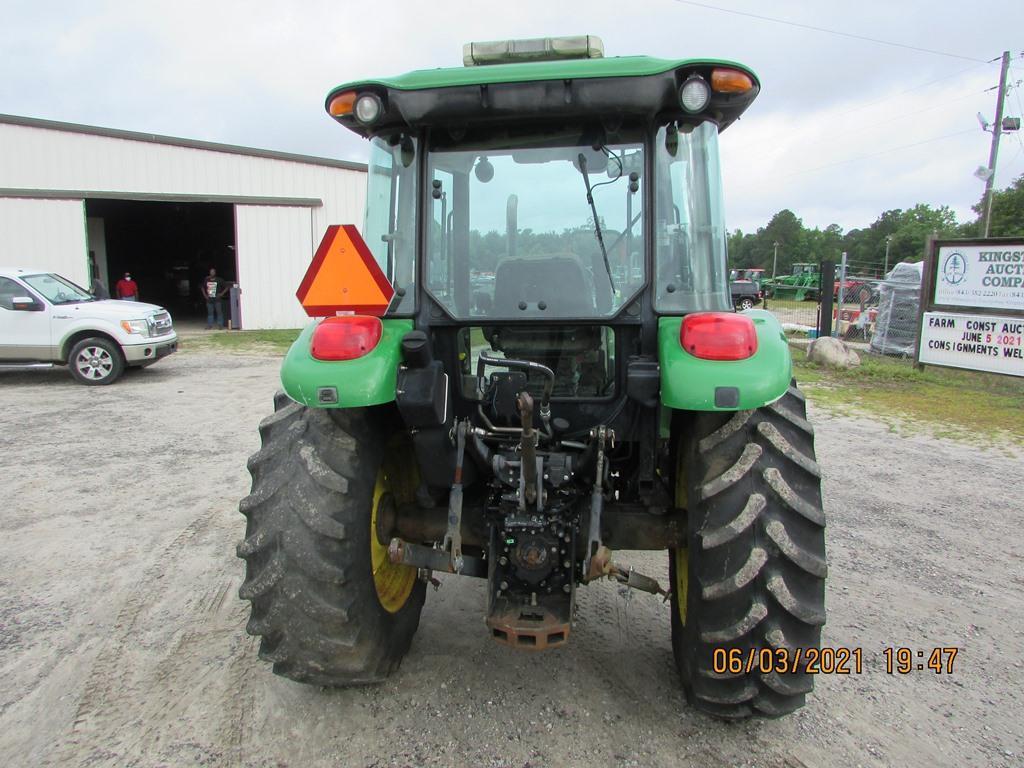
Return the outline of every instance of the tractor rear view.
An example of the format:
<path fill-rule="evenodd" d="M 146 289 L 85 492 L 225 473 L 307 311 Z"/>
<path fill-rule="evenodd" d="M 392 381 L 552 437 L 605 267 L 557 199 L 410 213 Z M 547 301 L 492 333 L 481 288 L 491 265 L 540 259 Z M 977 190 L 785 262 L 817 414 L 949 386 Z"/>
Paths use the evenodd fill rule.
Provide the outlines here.
<path fill-rule="evenodd" d="M 326 99 L 333 119 L 370 141 L 366 218 L 360 236 L 352 227 L 334 228 L 316 259 L 359 257 L 367 273 L 341 272 L 348 303 L 328 307 L 305 285 L 306 308 L 330 316 L 306 327 L 284 360 L 275 412 L 260 425 L 263 447 L 249 460 L 253 491 L 240 504 L 248 526 L 237 553 L 247 562 L 241 597 L 252 603 L 248 631 L 261 637 L 260 654 L 280 675 L 316 685 L 378 683 L 399 666 L 413 639 L 434 572 L 486 580 L 479 630 L 513 649 L 548 650 L 572 642 L 577 589 L 604 577 L 670 599 L 672 645 L 683 686 L 692 705 L 723 718 L 785 714 L 801 706 L 813 683 L 797 655 L 820 645 L 826 573 L 821 481 L 803 397 L 792 381 L 788 346 L 778 322 L 767 311 L 733 311 L 726 257 L 717 136 L 751 104 L 760 88 L 756 75 L 738 63 L 604 56 L 600 40 L 584 37 L 467 44 L 464 68 L 431 70 L 338 86 Z M 621 550 L 667 550 L 670 582 L 663 585 L 619 562 Z M 368 298 L 377 285 L 385 297 L 376 310 Z"/>

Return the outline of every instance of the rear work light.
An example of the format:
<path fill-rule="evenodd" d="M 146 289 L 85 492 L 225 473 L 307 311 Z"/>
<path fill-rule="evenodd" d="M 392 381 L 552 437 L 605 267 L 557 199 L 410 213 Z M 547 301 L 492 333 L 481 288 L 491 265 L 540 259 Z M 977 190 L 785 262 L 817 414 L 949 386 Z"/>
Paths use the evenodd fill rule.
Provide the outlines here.
<path fill-rule="evenodd" d="M 706 81 L 698 75 L 692 75 L 684 82 L 679 91 L 680 104 L 687 113 L 696 113 L 705 109 L 710 101 L 711 93 Z"/>
<path fill-rule="evenodd" d="M 355 315 L 328 317 L 314 329 L 311 344 L 311 354 L 316 359 L 326 361 L 339 361 L 356 359 L 366 355 L 376 347 L 382 336 L 382 323 L 378 317 Z"/>
<path fill-rule="evenodd" d="M 383 104 L 381 99 L 376 94 L 370 93 L 364 93 L 358 97 L 355 103 L 354 112 L 357 120 L 364 125 L 369 125 L 377 121 L 383 112 Z"/>
<path fill-rule="evenodd" d="M 685 351 L 701 359 L 724 361 L 747 359 L 757 352 L 757 336 L 753 321 L 749 318 L 739 314 L 723 312 L 692 313 L 684 317 L 680 329 L 680 344 Z"/>

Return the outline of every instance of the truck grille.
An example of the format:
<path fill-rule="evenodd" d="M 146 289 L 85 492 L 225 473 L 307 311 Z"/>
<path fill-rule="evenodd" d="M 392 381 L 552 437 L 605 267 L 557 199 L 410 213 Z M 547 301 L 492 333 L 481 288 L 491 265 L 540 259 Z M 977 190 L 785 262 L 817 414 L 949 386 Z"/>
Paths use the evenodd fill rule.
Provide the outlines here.
<path fill-rule="evenodd" d="M 166 311 L 162 311 L 151 317 L 151 336 L 162 336 L 172 331 L 172 320 L 170 314 Z"/>

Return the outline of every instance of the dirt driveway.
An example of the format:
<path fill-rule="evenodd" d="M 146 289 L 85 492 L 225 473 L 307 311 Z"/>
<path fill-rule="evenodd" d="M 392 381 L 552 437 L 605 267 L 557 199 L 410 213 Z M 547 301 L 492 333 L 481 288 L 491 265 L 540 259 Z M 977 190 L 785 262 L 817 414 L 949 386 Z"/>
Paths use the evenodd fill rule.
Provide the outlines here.
<path fill-rule="evenodd" d="M 243 630 L 247 611 L 236 595 L 243 569 L 233 550 L 243 528 L 236 502 L 249 490 L 244 461 L 258 447 L 256 424 L 270 409 L 278 365 L 275 359 L 183 352 L 107 388 L 79 387 L 63 372 L 0 375 L 0 764 L 99 766 L 578 766 L 1018 766 L 1024 763 L 1024 537 L 1021 532 L 1022 455 L 1004 446 L 980 447 L 919 436 L 900 436 L 870 422 L 815 414 L 829 520 L 828 646 L 863 647 L 863 674 L 820 677 L 808 707 L 785 720 L 721 724 L 689 710 L 678 688 L 670 647 L 668 608 L 649 594 L 621 595 L 611 583 L 581 589 L 580 620 L 569 648 L 537 655 L 507 651 L 490 640 L 483 628 L 483 583 L 450 577 L 428 600 L 418 635 L 401 670 L 383 687 L 338 691 L 307 687 L 272 676 Z M 959 647 L 952 674 L 886 674 L 882 651 L 899 645 L 926 652 L 937 646 Z M 622 558 L 657 577 L 666 577 L 666 556 L 648 553 Z"/>

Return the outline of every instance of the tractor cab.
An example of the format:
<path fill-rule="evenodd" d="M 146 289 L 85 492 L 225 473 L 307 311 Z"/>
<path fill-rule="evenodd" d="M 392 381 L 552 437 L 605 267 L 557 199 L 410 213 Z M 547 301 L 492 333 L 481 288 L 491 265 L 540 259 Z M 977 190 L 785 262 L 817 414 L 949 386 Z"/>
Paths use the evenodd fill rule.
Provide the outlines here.
<path fill-rule="evenodd" d="M 511 376 L 501 358 L 535 363 L 552 372 L 550 383 L 534 368 L 526 373 L 528 391 L 536 399 L 547 387 L 570 434 L 585 434 L 604 418 L 622 433 L 632 415 L 616 405 L 654 371 L 658 317 L 698 312 L 727 312 L 733 308 L 725 263 L 726 236 L 718 155 L 718 136 L 753 100 L 759 88 L 753 72 L 730 62 L 655 59 L 648 57 L 605 58 L 598 38 L 587 37 L 468 44 L 462 69 L 427 71 L 340 86 L 327 97 L 327 110 L 340 124 L 370 140 L 368 200 L 363 238 L 397 292 L 385 318 L 412 318 L 416 328 L 428 333 L 430 350 L 450 376 L 453 411 L 467 410 L 506 423 L 519 417 L 478 406 L 495 402 L 494 386 Z M 450 485 L 450 467 L 436 467 L 437 480 Z M 631 384 L 629 358 L 638 358 Z"/>
<path fill-rule="evenodd" d="M 735 268 L 730 271 L 730 281 L 744 281 L 751 282 L 760 291 L 762 282 L 764 276 L 765 270 L 761 268 Z"/>

